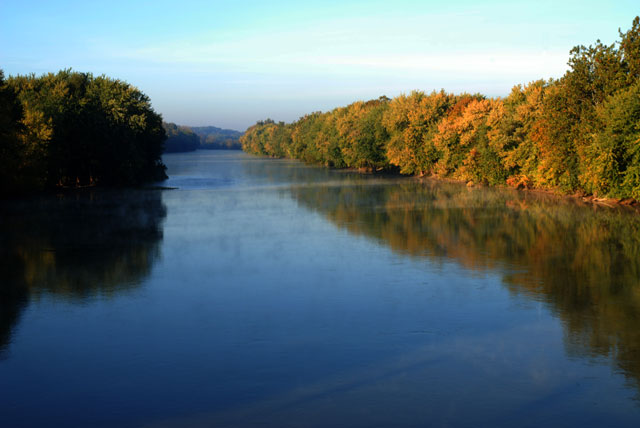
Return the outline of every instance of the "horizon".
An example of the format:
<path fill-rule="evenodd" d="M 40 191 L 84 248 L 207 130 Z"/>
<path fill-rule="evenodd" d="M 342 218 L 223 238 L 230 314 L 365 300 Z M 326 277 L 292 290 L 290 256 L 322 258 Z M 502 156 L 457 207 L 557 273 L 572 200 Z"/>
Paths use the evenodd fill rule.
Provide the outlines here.
<path fill-rule="evenodd" d="M 599 40 L 608 45 L 618 40 L 618 29 L 627 30 L 638 12 L 633 1 L 620 1 L 603 9 L 596 1 L 542 2 L 537 3 L 492 1 L 479 5 L 467 0 L 443 6 L 440 2 L 401 1 L 391 6 L 385 2 L 318 2 L 302 5 L 287 0 L 271 6 L 254 1 L 230 4 L 218 2 L 184 1 L 177 9 L 168 1 L 126 3 L 120 0 L 108 4 L 90 5 L 75 0 L 54 2 L 30 1 L 4 3 L 0 17 L 0 68 L 8 75 L 55 72 L 66 68 L 124 80 L 144 91 L 165 121 L 187 126 L 211 126 L 241 131 L 263 119 L 290 122 L 312 111 L 326 111 L 358 101 L 410 92 L 414 90 L 480 93 L 490 97 L 506 96 L 513 86 L 540 79 L 559 78 L 565 73 L 571 47 L 591 44 Z"/>

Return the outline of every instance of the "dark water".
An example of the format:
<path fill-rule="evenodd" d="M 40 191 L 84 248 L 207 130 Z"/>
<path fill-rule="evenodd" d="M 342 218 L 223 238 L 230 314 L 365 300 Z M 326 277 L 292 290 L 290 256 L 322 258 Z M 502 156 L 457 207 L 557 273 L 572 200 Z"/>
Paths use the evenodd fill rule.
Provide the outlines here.
<path fill-rule="evenodd" d="M 427 181 L 369 176 L 304 166 L 297 162 L 259 159 L 235 152 L 201 152 L 166 156 L 172 190 L 153 189 L 69 194 L 3 203 L 0 207 L 0 427 L 131 427 L 359 427 L 575 427 L 638 427 L 640 417 L 640 215 L 621 208 L 592 207 L 561 198 Z"/>

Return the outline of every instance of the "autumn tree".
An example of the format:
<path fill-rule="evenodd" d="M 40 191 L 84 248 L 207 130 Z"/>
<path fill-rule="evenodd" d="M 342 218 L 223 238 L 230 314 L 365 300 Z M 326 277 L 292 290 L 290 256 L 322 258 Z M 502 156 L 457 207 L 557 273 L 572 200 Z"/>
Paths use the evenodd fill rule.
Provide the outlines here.
<path fill-rule="evenodd" d="M 541 188 L 568 193 L 578 192 L 615 197 L 640 197 L 638 182 L 640 176 L 638 128 L 638 87 L 640 79 L 640 18 L 636 17 L 627 33 L 620 32 L 620 41 L 609 46 L 598 41 L 593 45 L 576 47 L 570 51 L 569 69 L 560 79 L 540 80 L 515 87 L 507 97 L 490 99 L 478 94 L 453 95 L 442 91 L 428 94 L 418 91 L 400 95 L 391 100 L 385 97 L 367 102 L 360 101 L 325 113 L 317 112 L 301 117 L 298 121 L 277 127 L 271 122 L 259 123 L 245 133 L 243 147 L 251 153 L 290 157 L 328 166 L 373 169 L 398 168 L 402 174 L 431 175 L 494 185 L 506 184 L 516 187 Z"/>

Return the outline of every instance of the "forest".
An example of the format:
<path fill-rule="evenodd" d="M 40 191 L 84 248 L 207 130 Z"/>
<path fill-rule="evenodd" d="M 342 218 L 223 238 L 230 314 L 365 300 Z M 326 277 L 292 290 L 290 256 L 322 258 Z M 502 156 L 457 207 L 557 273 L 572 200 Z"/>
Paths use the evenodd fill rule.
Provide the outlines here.
<path fill-rule="evenodd" d="M 239 139 L 242 133 L 238 131 L 228 129 L 224 129 L 213 126 L 204 126 L 200 127 L 191 127 L 190 129 L 195 133 L 200 136 L 200 149 L 234 149 L 241 150 L 241 145 Z"/>
<path fill-rule="evenodd" d="M 163 127 L 167 135 L 167 139 L 164 148 L 164 152 L 169 153 L 196 151 L 200 146 L 200 138 L 189 127 L 176 125 L 175 123 L 171 123 L 163 122 Z"/>
<path fill-rule="evenodd" d="M 577 46 L 571 50 L 566 73 L 559 79 L 539 80 L 514 87 L 507 97 L 490 98 L 480 94 L 451 94 L 442 90 L 429 93 L 414 91 L 391 99 L 385 96 L 369 101 L 360 101 L 326 112 L 313 112 L 290 124 L 266 119 L 250 127 L 241 138 L 243 150 L 256 155 L 292 158 L 336 168 L 354 168 L 370 171 L 395 171 L 405 174 L 461 180 L 471 184 L 504 185 L 520 188 L 545 189 L 560 193 L 589 195 L 619 199 L 623 202 L 640 199 L 640 19 L 636 16 L 628 32 L 619 31 L 619 40 L 609 46 L 599 41 L 589 46 Z"/>
<path fill-rule="evenodd" d="M 243 134 L 238 131 L 220 128 L 213 126 L 193 127 L 177 125 L 173 123 L 162 123 L 168 137 L 165 146 L 165 153 L 194 151 L 200 149 L 209 150 L 224 149 L 241 150 L 241 145 L 238 138 Z"/>
<path fill-rule="evenodd" d="M 103 76 L 94 77 L 91 73 L 74 72 L 69 69 L 37 76 L 33 74 L 6 78 L 0 69 L 0 158 L 4 162 L 0 173 L 0 195 L 15 194 L 67 187 L 79 187 L 100 185 L 119 186 L 132 185 L 165 179 L 165 167 L 161 160 L 166 135 L 160 115 L 153 110 L 149 98 L 135 87 L 123 81 Z"/>

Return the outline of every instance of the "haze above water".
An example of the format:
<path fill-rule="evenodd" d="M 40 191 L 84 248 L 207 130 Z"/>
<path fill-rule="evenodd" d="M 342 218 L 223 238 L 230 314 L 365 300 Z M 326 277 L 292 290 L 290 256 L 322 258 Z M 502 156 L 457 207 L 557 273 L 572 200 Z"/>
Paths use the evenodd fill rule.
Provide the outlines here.
<path fill-rule="evenodd" d="M 474 188 L 428 180 L 373 176 L 311 167 L 292 161 L 254 158 L 242 153 L 222 151 L 166 155 L 171 190 L 153 189 L 76 193 L 14 201 L 0 205 L 1 270 L 0 307 L 0 426 L 128 427 L 235 426 L 311 427 L 524 426 L 636 427 L 640 418 L 640 214 L 621 208 L 594 207 L 567 199 L 505 190 Z"/>

